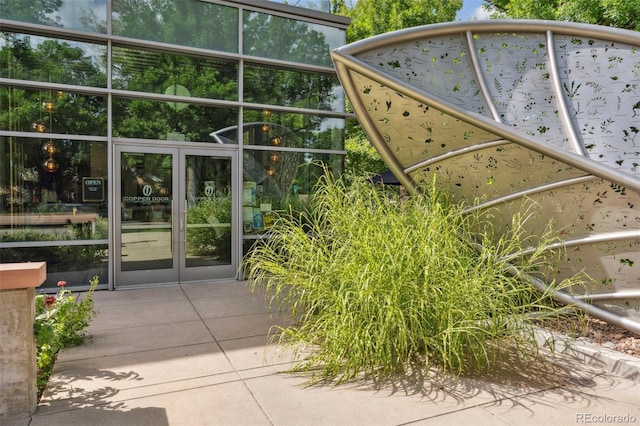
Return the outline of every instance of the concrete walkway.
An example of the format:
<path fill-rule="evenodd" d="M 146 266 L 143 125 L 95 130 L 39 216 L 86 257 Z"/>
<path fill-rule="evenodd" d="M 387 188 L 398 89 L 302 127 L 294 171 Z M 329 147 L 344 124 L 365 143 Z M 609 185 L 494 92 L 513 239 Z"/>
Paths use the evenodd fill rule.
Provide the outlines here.
<path fill-rule="evenodd" d="M 291 354 L 275 345 L 267 346 L 269 327 L 278 321 L 270 317 L 262 297 L 252 296 L 246 283 L 235 281 L 95 293 L 97 315 L 88 331 L 91 337 L 85 344 L 65 350 L 60 353 L 48 388 L 34 416 L 16 424 L 33 426 L 78 425 L 190 425 L 475 425 L 562 425 L 588 423 L 640 423 L 640 377 L 626 369 L 627 378 L 611 373 L 606 366 L 589 366 L 566 355 L 551 361 L 524 364 L 510 358 L 489 375 L 454 380 L 435 373 L 407 375 L 385 383 L 360 382 L 347 385 L 304 387 L 304 377 L 281 373 L 290 366 Z M 633 358 L 613 363 L 620 366 Z"/>

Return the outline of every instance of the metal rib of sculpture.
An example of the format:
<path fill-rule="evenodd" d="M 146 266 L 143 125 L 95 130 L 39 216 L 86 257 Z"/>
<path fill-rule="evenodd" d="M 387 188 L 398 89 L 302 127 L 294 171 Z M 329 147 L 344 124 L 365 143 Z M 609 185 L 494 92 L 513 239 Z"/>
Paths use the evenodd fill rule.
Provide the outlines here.
<path fill-rule="evenodd" d="M 530 224 L 532 233 L 540 232 L 552 218 L 557 224 L 567 259 L 559 266 L 556 278 L 563 279 L 584 270 L 594 281 L 586 289 L 555 292 L 557 301 L 572 304 L 594 316 L 640 334 L 640 33 L 584 24 L 543 21 L 474 21 L 428 25 L 381 35 L 336 49 L 332 55 L 340 81 L 364 130 L 398 180 L 412 192 L 430 184 L 435 173 L 438 186 L 450 192 L 457 200 L 482 200 L 476 208 L 497 210 L 496 227 L 507 226 L 525 199 L 539 206 L 543 214 Z M 526 277 L 542 291 L 547 284 L 538 278 Z"/>

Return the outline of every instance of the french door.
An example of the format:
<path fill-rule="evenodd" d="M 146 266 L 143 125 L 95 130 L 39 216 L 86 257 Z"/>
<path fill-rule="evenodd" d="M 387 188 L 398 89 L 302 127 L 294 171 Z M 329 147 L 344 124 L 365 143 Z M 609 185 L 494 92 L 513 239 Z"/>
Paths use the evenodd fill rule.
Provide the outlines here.
<path fill-rule="evenodd" d="M 114 250 L 116 286 L 125 286 L 210 280 L 235 277 L 238 267 L 238 251 L 239 231 L 236 225 L 238 192 L 236 175 L 237 155 L 235 151 L 183 148 L 127 146 L 116 146 L 116 205 Z"/>

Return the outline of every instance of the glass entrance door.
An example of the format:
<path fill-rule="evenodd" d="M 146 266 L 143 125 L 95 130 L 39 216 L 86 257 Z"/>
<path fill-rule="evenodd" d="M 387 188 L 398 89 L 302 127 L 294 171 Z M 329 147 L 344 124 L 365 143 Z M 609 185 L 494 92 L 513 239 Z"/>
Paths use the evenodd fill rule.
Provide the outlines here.
<path fill-rule="evenodd" d="M 230 278 L 234 277 L 237 271 L 237 243 L 239 236 L 233 220 L 237 215 L 234 189 L 237 185 L 234 178 L 235 152 L 213 153 L 209 150 L 192 149 L 118 146 L 116 153 L 120 165 L 116 198 L 117 204 L 115 247 L 116 286 L 128 286 L 141 284 L 174 283 Z"/>

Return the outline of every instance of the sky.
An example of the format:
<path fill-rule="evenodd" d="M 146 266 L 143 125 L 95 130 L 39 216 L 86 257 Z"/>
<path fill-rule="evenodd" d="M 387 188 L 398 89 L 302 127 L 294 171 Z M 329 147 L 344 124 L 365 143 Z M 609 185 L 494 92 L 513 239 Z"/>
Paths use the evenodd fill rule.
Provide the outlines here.
<path fill-rule="evenodd" d="M 457 16 L 457 20 L 461 20 L 464 21 L 472 19 L 489 19 L 489 13 L 481 8 L 482 0 L 464 0 L 462 9 L 458 12 Z"/>

